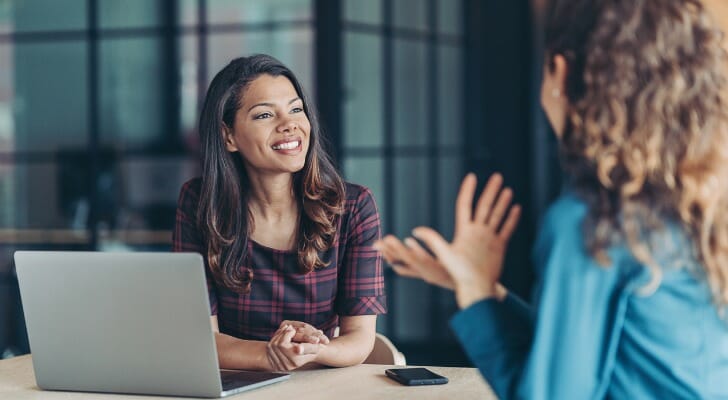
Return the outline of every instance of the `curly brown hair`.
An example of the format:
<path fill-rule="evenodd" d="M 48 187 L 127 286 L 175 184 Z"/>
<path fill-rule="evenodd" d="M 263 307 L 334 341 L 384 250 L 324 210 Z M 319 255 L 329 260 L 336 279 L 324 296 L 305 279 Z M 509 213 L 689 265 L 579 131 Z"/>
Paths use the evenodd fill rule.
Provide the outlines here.
<path fill-rule="evenodd" d="M 667 220 L 680 226 L 692 243 L 692 253 L 701 264 L 718 306 L 728 305 L 728 110 L 726 106 L 726 56 L 721 45 L 722 34 L 697 0 L 554 0 L 551 5 L 547 26 L 545 48 L 549 60 L 559 53 L 567 59 L 566 94 L 569 100 L 567 127 L 560 141 L 562 162 L 574 188 L 587 202 L 589 210 L 583 226 L 588 250 L 601 265 L 609 264 L 607 249 L 618 242 L 626 243 L 633 255 L 649 269 L 653 277 L 650 287 L 656 288 L 661 279 L 662 269 L 655 260 L 655 246 L 650 244 L 650 233 L 663 230 Z"/>
<path fill-rule="evenodd" d="M 299 264 L 303 273 L 307 273 L 330 264 L 320 258 L 319 253 L 329 249 L 335 240 L 337 221 L 343 212 L 344 196 L 344 183 L 325 149 L 324 138 L 319 126 L 316 109 L 293 72 L 273 57 L 261 54 L 234 59 L 215 76 L 208 89 L 201 113 L 200 125 L 203 165 L 202 184 L 197 223 L 207 242 L 207 260 L 215 280 L 226 288 L 239 293 L 249 293 L 254 271 L 247 267 L 248 242 L 253 223 L 248 204 L 250 196 L 250 185 L 241 155 L 226 151 L 222 133 L 224 126 L 233 127 L 236 112 L 240 108 L 244 91 L 253 80 L 262 75 L 283 76 L 289 79 L 303 103 L 304 111 L 311 124 L 310 145 L 303 169 L 293 174 L 293 191 L 299 203 L 300 215 L 297 236 Z"/>

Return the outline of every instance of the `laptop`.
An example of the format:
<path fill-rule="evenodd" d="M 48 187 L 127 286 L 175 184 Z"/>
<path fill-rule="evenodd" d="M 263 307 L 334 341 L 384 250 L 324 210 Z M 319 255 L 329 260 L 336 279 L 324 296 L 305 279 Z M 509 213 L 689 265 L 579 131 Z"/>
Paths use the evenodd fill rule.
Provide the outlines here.
<path fill-rule="evenodd" d="M 219 370 L 214 337 L 210 321 L 209 305 L 202 256 L 190 253 L 130 253 L 17 251 L 14 256 L 37 384 L 41 389 L 202 397 L 223 397 L 288 379 L 290 374 Z"/>

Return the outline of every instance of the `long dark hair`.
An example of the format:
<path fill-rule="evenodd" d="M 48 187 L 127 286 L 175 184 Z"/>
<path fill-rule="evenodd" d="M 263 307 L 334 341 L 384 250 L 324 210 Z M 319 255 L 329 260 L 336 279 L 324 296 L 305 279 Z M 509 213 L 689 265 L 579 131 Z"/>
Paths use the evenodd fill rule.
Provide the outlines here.
<path fill-rule="evenodd" d="M 690 239 L 717 303 L 728 306 L 728 197 L 725 183 L 728 178 L 728 111 L 725 95 L 728 85 L 725 75 L 726 57 L 721 41 L 723 36 L 699 0 L 553 0 L 546 32 L 546 51 L 549 59 L 558 54 L 563 55 L 569 64 L 566 90 L 570 105 L 567 128 L 561 138 L 562 160 L 576 190 L 580 192 L 590 207 L 583 226 L 588 250 L 603 265 L 608 264 L 607 248 L 617 241 L 626 242 L 635 257 L 652 272 L 654 289 L 658 286 L 663 266 L 658 265 L 654 254 L 662 250 L 651 245 L 649 233 L 662 229 L 666 218 L 679 224 Z"/>
<path fill-rule="evenodd" d="M 250 185 L 241 155 L 236 152 L 228 152 L 224 143 L 223 128 L 233 128 L 236 112 L 241 106 L 243 92 L 250 83 L 261 75 L 284 76 L 291 82 L 303 103 L 304 111 L 310 122 L 311 127 L 309 148 L 303 169 L 293 175 L 293 189 L 300 208 L 300 220 L 297 232 L 297 242 L 298 260 L 303 273 L 307 273 L 328 264 L 319 258 L 319 252 L 331 247 L 335 238 L 337 220 L 343 209 L 344 193 L 343 182 L 325 149 L 316 111 L 293 72 L 273 57 L 259 54 L 253 56 L 234 59 L 214 77 L 208 89 L 201 113 L 199 125 L 203 163 L 202 183 L 197 224 L 207 243 L 207 258 L 212 274 L 218 283 L 238 293 L 248 293 L 253 276 L 252 270 L 246 265 L 249 238 L 253 221 L 248 204 L 250 199 Z"/>

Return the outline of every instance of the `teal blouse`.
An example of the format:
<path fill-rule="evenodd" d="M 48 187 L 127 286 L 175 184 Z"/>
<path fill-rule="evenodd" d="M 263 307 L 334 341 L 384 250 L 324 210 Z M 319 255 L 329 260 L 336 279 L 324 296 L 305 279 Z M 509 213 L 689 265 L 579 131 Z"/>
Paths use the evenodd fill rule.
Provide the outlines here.
<path fill-rule="evenodd" d="M 645 398 L 666 399 L 728 398 L 728 324 L 713 304 L 708 286 L 692 256 L 691 247 L 677 229 L 668 229 L 654 242 L 659 254 L 653 254 L 664 273 L 657 289 L 649 288 L 650 273 L 634 259 L 625 247 L 611 249 L 609 253 L 612 264 L 608 267 L 599 266 L 586 252 L 581 228 L 587 207 L 576 195 L 565 194 L 548 211 L 534 249 L 534 262 L 539 282 L 534 295 L 535 306 L 531 308 L 511 294 L 502 302 L 491 299 L 478 302 L 456 314 L 451 321 L 451 326 L 472 361 L 501 398 L 548 399 L 641 399 Z"/>

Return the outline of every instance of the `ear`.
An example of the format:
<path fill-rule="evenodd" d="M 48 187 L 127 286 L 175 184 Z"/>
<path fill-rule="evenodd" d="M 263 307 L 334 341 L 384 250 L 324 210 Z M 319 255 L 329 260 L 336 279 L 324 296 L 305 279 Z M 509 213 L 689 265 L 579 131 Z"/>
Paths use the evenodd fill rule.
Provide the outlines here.
<path fill-rule="evenodd" d="M 544 81 L 548 83 L 548 87 L 553 90 L 557 90 L 560 95 L 566 97 L 566 92 L 568 69 L 568 65 L 564 56 L 560 54 L 556 54 L 549 60 L 547 60 L 547 64 L 544 73 Z"/>
<path fill-rule="evenodd" d="M 234 139 L 234 135 L 231 129 L 224 124 L 221 124 L 223 128 L 221 134 L 222 134 L 226 149 L 230 152 L 238 152 L 239 150 L 236 143 Z"/>

